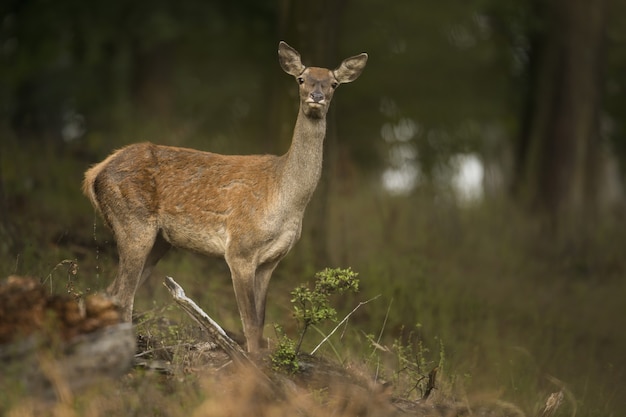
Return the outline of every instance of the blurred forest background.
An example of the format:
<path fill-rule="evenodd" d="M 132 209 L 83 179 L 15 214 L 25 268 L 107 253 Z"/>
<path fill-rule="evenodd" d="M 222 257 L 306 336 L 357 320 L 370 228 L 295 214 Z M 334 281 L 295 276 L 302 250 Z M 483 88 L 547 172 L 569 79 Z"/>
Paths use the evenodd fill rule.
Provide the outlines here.
<path fill-rule="evenodd" d="M 536 408 L 537 392 L 554 392 L 561 383 L 571 392 L 566 415 L 609 416 L 625 415 L 626 222 L 626 2 L 615 0 L 393 0 L 321 0 L 313 2 L 294 0 L 155 0 L 151 1 L 4 0 L 0 5 L 0 273 L 54 278 L 63 259 L 77 259 L 79 284 L 91 289 L 103 289 L 115 273 L 115 245 L 79 188 L 84 170 L 116 148 L 142 140 L 225 153 L 284 153 L 289 145 L 297 109 L 297 84 L 279 69 L 277 43 L 283 39 L 301 52 L 305 64 L 334 68 L 344 58 L 365 51 L 371 57 L 361 79 L 340 88 L 330 111 L 323 178 L 307 211 L 302 241 L 276 270 L 269 298 L 268 322 L 287 322 L 288 291 L 325 266 L 350 266 L 360 274 L 363 298 L 383 293 L 379 306 L 365 307 L 353 324 L 367 333 L 384 333 L 383 340 L 418 338 L 436 354 L 441 340 L 450 367 L 446 371 L 472 389 L 496 389 L 529 412 Z M 232 313 L 232 328 L 239 326 L 227 271 L 223 264 L 173 252 L 156 271 L 177 277 L 212 312 Z M 163 291 L 157 278 L 137 295 L 149 309 Z M 366 343 L 358 331 L 353 334 L 354 345 Z"/>

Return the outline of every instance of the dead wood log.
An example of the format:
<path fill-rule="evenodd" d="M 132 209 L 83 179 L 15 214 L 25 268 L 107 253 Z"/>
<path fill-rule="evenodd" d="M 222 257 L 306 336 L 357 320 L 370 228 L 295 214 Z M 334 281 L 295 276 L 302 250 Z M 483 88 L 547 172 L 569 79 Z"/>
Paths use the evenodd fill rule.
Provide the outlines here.
<path fill-rule="evenodd" d="M 116 325 L 109 326 L 93 332 L 76 336 L 69 341 L 56 344 L 36 334 L 18 342 L 0 346 L 0 363 L 2 367 L 0 386 L 20 387 L 24 392 L 47 399 L 52 399 L 63 391 L 74 391 L 87 386 L 105 377 L 116 378 L 124 374 L 130 369 L 135 351 L 135 339 L 132 323 L 124 323 Z"/>
<path fill-rule="evenodd" d="M 36 279 L 13 276 L 0 283 L 0 382 L 0 389 L 21 389 L 34 396 L 50 399 L 61 396 L 62 392 L 69 392 L 88 385 L 104 377 L 117 378 L 130 369 L 135 351 L 135 338 L 132 324 L 122 323 L 117 306 L 106 296 L 93 294 L 81 301 L 66 295 L 50 295 Z"/>

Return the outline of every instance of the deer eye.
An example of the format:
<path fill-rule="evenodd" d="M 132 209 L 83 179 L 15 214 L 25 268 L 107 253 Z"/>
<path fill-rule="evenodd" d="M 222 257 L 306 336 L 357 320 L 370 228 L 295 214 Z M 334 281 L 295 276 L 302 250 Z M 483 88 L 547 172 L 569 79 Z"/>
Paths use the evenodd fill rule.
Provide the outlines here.
<path fill-rule="evenodd" d="M 334 90 L 335 89 L 338 87 L 339 83 L 337 82 L 333 82 L 332 84 L 331 82 L 331 86 Z"/>
<path fill-rule="evenodd" d="M 297 80 L 298 84 L 302 85 L 304 82 L 304 78 L 300 77 L 298 77 Z"/>

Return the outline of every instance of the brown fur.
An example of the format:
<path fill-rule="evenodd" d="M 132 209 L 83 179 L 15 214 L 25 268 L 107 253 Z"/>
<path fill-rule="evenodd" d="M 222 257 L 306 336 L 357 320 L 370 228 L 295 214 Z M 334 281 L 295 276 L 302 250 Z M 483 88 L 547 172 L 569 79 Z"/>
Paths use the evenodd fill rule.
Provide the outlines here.
<path fill-rule="evenodd" d="M 299 54 L 282 41 L 279 46 L 280 63 L 284 70 L 295 77 L 300 85 L 300 107 L 290 150 L 283 156 L 264 155 L 228 156 L 177 147 L 161 146 L 149 143 L 134 144 L 118 150 L 86 172 L 82 189 L 115 234 L 120 258 L 118 276 L 107 290 L 121 303 L 126 321 L 131 319 L 134 296 L 138 285 L 148 277 L 154 266 L 172 245 L 207 255 L 223 257 L 229 266 L 249 351 L 258 351 L 262 338 L 267 290 L 272 271 L 300 237 L 302 216 L 321 174 L 323 143 L 326 127 L 326 114 L 336 85 L 355 80 L 365 66 L 367 55 L 363 54 L 344 60 L 337 70 L 303 67 Z"/>

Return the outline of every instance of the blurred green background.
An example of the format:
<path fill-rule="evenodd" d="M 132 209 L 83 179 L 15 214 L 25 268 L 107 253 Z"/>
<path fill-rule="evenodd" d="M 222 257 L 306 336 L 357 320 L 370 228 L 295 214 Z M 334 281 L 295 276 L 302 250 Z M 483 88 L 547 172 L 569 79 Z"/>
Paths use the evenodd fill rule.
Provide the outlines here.
<path fill-rule="evenodd" d="M 624 170 L 626 158 L 626 3 L 618 0 L 491 0 L 451 1 L 396 0 L 152 1 L 4 0 L 0 5 L 0 271 L 3 277 L 12 274 L 34 275 L 63 290 L 69 284 L 92 290 L 103 289 L 115 274 L 115 247 L 110 235 L 80 192 L 83 171 L 118 147 L 141 140 L 225 153 L 284 153 L 288 148 L 297 110 L 297 89 L 293 79 L 282 72 L 277 61 L 277 41 L 284 40 L 300 51 L 305 64 L 333 68 L 344 58 L 366 51 L 371 59 L 357 82 L 339 88 L 329 115 L 323 178 L 307 211 L 302 240 L 274 273 L 267 322 L 288 323 L 289 290 L 325 266 L 350 266 L 360 273 L 362 298 L 384 294 L 354 317 L 354 327 L 390 340 L 410 334 L 437 352 L 440 340 L 445 347 L 450 373 L 470 390 L 496 390 L 531 414 L 548 394 L 564 385 L 571 393 L 562 415 L 613 416 L 626 415 L 625 359 L 626 242 Z M 173 274 L 211 312 L 239 326 L 226 265 L 174 251 L 159 266 L 155 275 Z M 156 278 L 138 293 L 138 305 L 151 308 L 153 299 L 168 299 Z M 78 260 L 79 273 L 67 272 L 65 259 Z M 366 344 L 355 330 L 353 345 Z"/>

